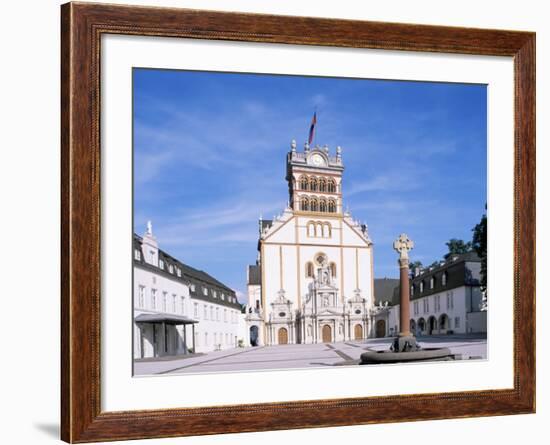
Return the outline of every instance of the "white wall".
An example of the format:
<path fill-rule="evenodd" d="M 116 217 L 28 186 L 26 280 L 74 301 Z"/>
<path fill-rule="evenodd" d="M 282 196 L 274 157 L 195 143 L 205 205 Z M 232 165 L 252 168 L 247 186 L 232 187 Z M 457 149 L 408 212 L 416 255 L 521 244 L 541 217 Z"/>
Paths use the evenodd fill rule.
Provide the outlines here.
<path fill-rule="evenodd" d="M 171 279 L 163 275 L 154 273 L 141 267 L 134 267 L 134 318 L 140 314 L 159 313 L 164 313 L 189 316 L 189 287 L 177 279 Z M 152 357 L 154 353 L 153 346 L 148 340 L 153 337 L 149 336 L 143 341 L 143 355 L 141 348 L 142 344 L 140 330 L 149 331 L 154 328 L 150 324 L 144 325 L 138 325 L 134 322 L 134 358 L 147 357 Z M 170 328 L 170 332 L 175 329 L 180 337 L 174 345 L 175 334 L 170 334 L 169 352 L 173 354 L 184 352 L 183 338 L 184 340 L 183 325 Z M 186 334 L 187 348 L 192 347 L 191 328 L 189 325 Z M 156 290 L 154 302 L 152 296 L 152 290 Z M 143 289 L 143 298 L 140 297 L 140 289 Z"/>
<path fill-rule="evenodd" d="M 293 310 L 298 309 L 299 295 L 303 303 L 304 297 L 308 292 L 308 286 L 312 279 L 305 277 L 306 262 L 314 262 L 314 256 L 320 252 L 327 254 L 328 263 L 335 262 L 337 270 L 336 283 L 339 289 L 339 296 L 348 299 L 352 297 L 356 288 L 361 289 L 363 298 L 367 298 L 368 302 L 372 302 L 372 292 L 371 247 L 367 247 L 367 243 L 345 222 L 338 218 L 304 217 L 300 216 L 291 219 L 282 227 L 266 237 L 263 244 L 264 288 L 266 303 L 266 309 L 270 309 L 270 303 L 277 298 L 278 292 L 282 288 L 286 291 L 285 296 L 294 303 Z M 330 237 L 321 238 L 308 236 L 307 231 L 307 225 L 310 220 L 328 222 L 332 225 L 332 232 Z M 299 247 L 287 244 L 300 243 Z"/>
<path fill-rule="evenodd" d="M 2 387 L 2 415 L 9 419 L 2 431 L 2 440 L 7 443 L 57 444 L 59 401 L 59 172 L 59 2 L 55 0 L 30 0 L 26 2 L 8 2 L 3 6 L 2 49 L 5 63 L 0 73 L 0 83 L 4 88 L 2 98 L 2 160 L 0 167 L 3 218 L 1 228 L 4 234 L 1 261 L 3 276 L 10 276 L 2 288 L 6 294 L 25 297 L 26 329 L 22 329 L 19 317 L 4 317 L 4 332 L 18 332 L 17 341 L 4 343 L 3 362 L 9 364 L 0 368 Z M 456 2 L 395 0 L 391 2 L 359 2 L 352 0 L 333 2 L 313 2 L 290 0 L 230 0 L 117 0 L 121 3 L 180 6 L 302 15 L 335 16 L 347 18 L 463 26 L 537 30 L 537 78 L 538 146 L 544 148 L 550 146 L 550 128 L 544 124 L 550 120 L 550 49 L 550 32 L 546 2 L 532 0 L 483 2 L 470 0 Z M 285 431 L 179 439 L 136 441 L 147 445 L 184 444 L 253 444 L 361 442 L 386 443 L 443 438 L 446 444 L 476 444 L 482 439 L 501 444 L 522 443 L 527 436 L 533 445 L 547 442 L 546 426 L 550 420 L 550 381 L 538 378 L 537 415 L 515 416 Z M 550 232 L 544 229 L 548 224 L 550 202 L 541 192 L 550 188 L 550 175 L 539 175 L 538 240 L 541 246 L 550 244 Z M 550 338 L 550 331 L 544 328 L 544 318 L 539 318 L 537 367 L 539 377 L 550 373 L 550 358 L 544 351 Z M 543 267 L 549 264 L 547 256 L 539 255 L 538 314 L 550 314 L 550 302 L 544 296 L 550 294 L 550 285 L 544 279 Z M 21 313 L 21 298 L 14 298 L 7 302 L 5 313 Z M 540 149 L 537 158 L 539 166 L 550 165 L 550 150 Z M 40 265 L 31 272 L 24 266 L 31 254 L 40 259 Z M 34 345 L 31 354 L 21 348 L 21 344 Z M 24 394 L 32 394 L 32 404 Z"/>
<path fill-rule="evenodd" d="M 207 352 L 219 349 L 221 350 L 235 348 L 237 344 L 239 333 L 239 321 L 240 311 L 236 309 L 206 301 L 195 299 L 191 299 L 191 317 L 199 321 L 195 326 L 195 344 L 197 352 Z M 196 303 L 198 306 L 198 314 L 196 317 L 194 307 Z M 192 342 L 189 341 L 189 347 Z"/>

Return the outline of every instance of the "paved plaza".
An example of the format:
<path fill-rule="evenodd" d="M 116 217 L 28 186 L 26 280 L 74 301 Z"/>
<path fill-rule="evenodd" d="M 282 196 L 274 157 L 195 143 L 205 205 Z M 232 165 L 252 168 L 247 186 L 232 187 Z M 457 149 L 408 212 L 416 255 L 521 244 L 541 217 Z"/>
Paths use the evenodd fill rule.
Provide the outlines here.
<path fill-rule="evenodd" d="M 350 366 L 357 365 L 361 354 L 367 350 L 381 350 L 388 349 L 391 343 L 392 338 L 381 338 L 357 341 L 311 344 L 282 345 L 231 349 L 200 355 L 195 355 L 134 362 L 134 375 L 156 375 L 246 371 L 321 367 L 344 366 Z M 420 345 L 427 348 L 446 347 L 450 349 L 453 354 L 460 354 L 463 359 L 487 359 L 487 342 L 485 337 L 477 336 L 454 335 L 452 336 L 434 336 L 418 338 Z"/>

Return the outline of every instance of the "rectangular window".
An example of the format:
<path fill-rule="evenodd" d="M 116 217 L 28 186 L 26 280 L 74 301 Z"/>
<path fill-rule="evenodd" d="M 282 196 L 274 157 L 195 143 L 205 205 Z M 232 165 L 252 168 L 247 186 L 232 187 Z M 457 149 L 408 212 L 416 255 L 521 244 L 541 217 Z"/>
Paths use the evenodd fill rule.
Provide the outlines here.
<path fill-rule="evenodd" d="M 162 269 L 164 269 L 164 262 L 161 258 L 159 261 L 159 267 Z"/>
<path fill-rule="evenodd" d="M 203 295 L 206 296 L 208 295 L 208 290 L 207 288 L 203 286 L 202 291 L 203 291 Z"/>
<path fill-rule="evenodd" d="M 198 303 L 194 303 L 194 317 L 198 319 L 199 315 Z"/>
<path fill-rule="evenodd" d="M 224 309 L 224 322 L 227 322 L 227 309 Z"/>
<path fill-rule="evenodd" d="M 208 346 L 208 333 L 205 332 L 204 336 L 205 346 Z"/>
<path fill-rule="evenodd" d="M 185 297 L 183 296 L 181 296 L 181 314 L 185 314 L 186 310 L 185 312 Z"/>
<path fill-rule="evenodd" d="M 137 249 L 135 249 L 135 256 L 134 254 L 135 260 L 140 261 L 141 259 L 141 254 L 139 250 Z"/>
<path fill-rule="evenodd" d="M 139 287 L 138 294 L 138 307 L 143 308 L 145 307 L 144 299 L 145 291 L 145 287 L 140 285 Z"/>
<path fill-rule="evenodd" d="M 220 319 L 220 313 L 219 308 L 216 308 L 216 320 L 219 321 Z"/>
<path fill-rule="evenodd" d="M 151 307 L 152 309 L 156 309 L 156 294 L 157 290 L 155 289 L 151 289 Z"/>
<path fill-rule="evenodd" d="M 176 313 L 176 295 L 174 294 L 172 294 L 172 312 Z"/>
<path fill-rule="evenodd" d="M 207 315 L 207 306 L 205 305 L 203 305 L 203 316 L 205 320 L 208 318 Z"/>
<path fill-rule="evenodd" d="M 455 317 L 455 323 L 454 321 L 455 327 L 455 328 L 459 328 L 460 326 L 460 317 Z"/>
<path fill-rule="evenodd" d="M 167 292 L 163 292 L 162 308 L 163 312 L 166 312 L 167 310 Z"/>
<path fill-rule="evenodd" d="M 215 289 L 213 292 L 213 297 L 216 298 L 217 298 L 217 292 Z"/>

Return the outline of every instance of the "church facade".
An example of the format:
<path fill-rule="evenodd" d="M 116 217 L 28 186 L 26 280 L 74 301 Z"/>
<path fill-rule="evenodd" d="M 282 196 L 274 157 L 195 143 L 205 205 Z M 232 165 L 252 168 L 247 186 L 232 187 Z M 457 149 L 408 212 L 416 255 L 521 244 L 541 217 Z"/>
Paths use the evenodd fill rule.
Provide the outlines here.
<path fill-rule="evenodd" d="M 327 146 L 310 148 L 306 143 L 303 153 L 297 150 L 293 140 L 287 158 L 286 178 L 289 194 L 288 205 L 280 215 L 272 220 L 259 220 L 258 256 L 256 264 L 248 267 L 248 302 L 246 318 L 251 345 L 266 345 L 304 343 L 315 343 L 365 339 L 372 334 L 372 317 L 374 300 L 373 261 L 373 245 L 366 225 L 355 220 L 343 205 L 343 176 L 344 168 L 340 146 L 332 156 Z"/>

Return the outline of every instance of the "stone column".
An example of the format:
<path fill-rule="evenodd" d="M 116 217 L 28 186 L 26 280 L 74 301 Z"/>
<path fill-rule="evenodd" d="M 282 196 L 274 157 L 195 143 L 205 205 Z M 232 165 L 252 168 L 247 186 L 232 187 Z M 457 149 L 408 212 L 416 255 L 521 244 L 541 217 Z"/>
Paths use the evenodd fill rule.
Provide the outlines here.
<path fill-rule="evenodd" d="M 409 325 L 410 321 L 410 310 L 409 267 L 409 259 L 408 252 L 413 249 L 414 245 L 413 241 L 409 239 L 407 235 L 403 233 L 394 242 L 393 246 L 400 256 L 398 260 L 400 271 L 400 328 L 399 337 L 408 337 L 412 336 Z"/>
<path fill-rule="evenodd" d="M 410 327 L 410 308 L 409 279 L 409 258 L 404 259 L 400 258 L 398 261 L 400 270 L 400 329 L 399 336 L 411 336 Z"/>

